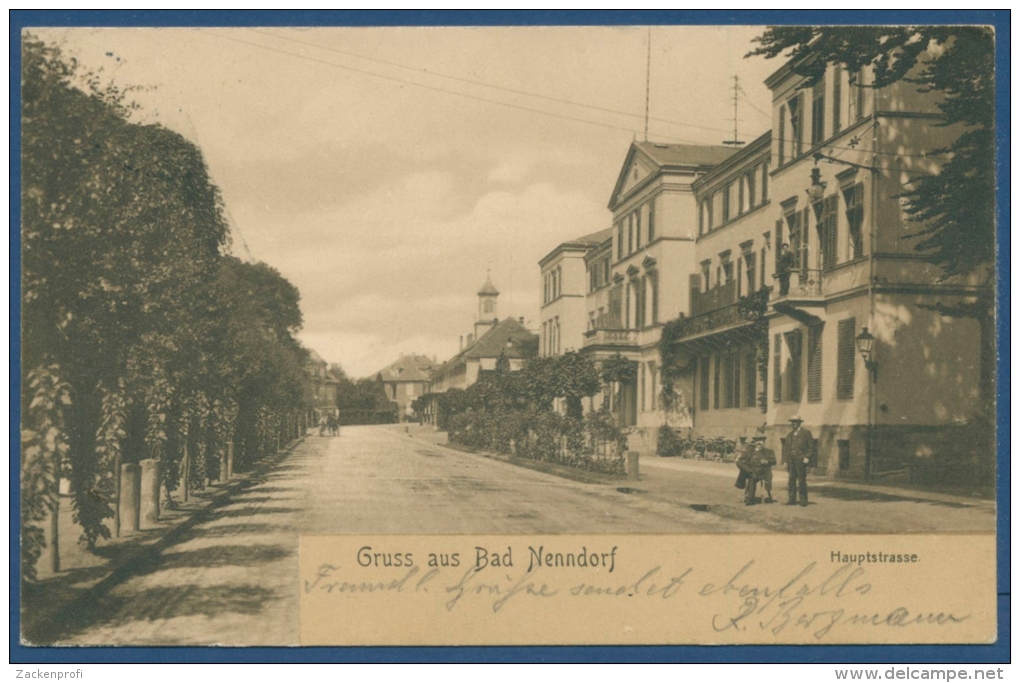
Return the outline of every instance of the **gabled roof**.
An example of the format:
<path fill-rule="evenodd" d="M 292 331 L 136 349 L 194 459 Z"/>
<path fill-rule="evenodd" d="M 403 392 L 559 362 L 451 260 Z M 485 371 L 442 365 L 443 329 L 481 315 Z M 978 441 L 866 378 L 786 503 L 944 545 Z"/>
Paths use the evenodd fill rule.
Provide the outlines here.
<path fill-rule="evenodd" d="M 611 239 L 612 235 L 612 228 L 605 229 L 592 233 L 561 243 L 539 261 L 539 265 L 543 267 L 553 258 L 562 251 L 567 250 L 572 250 L 577 251 L 581 250 L 588 251 Z"/>
<path fill-rule="evenodd" d="M 497 358 L 504 352 L 508 358 L 523 358 L 524 354 L 520 348 L 520 344 L 538 336 L 528 330 L 515 318 L 506 318 L 491 328 L 466 348 L 433 370 L 433 375 L 439 375 L 453 367 L 464 362 L 468 359 Z"/>
<path fill-rule="evenodd" d="M 692 171 L 706 171 L 723 161 L 735 152 L 733 148 L 724 146 L 656 143 L 645 141 L 633 141 L 619 175 L 608 205 L 611 210 L 618 204 L 622 197 L 628 174 L 636 157 L 639 156 L 656 169 L 643 180 L 639 181 L 635 188 L 642 186 L 659 171 L 666 169 L 688 169 Z"/>
<path fill-rule="evenodd" d="M 308 349 L 309 361 L 310 362 L 317 365 L 328 365 L 326 361 L 313 349 Z"/>
<path fill-rule="evenodd" d="M 422 382 L 428 380 L 435 365 L 429 357 L 415 354 L 402 354 L 395 362 L 380 370 L 375 375 L 385 382 Z"/>

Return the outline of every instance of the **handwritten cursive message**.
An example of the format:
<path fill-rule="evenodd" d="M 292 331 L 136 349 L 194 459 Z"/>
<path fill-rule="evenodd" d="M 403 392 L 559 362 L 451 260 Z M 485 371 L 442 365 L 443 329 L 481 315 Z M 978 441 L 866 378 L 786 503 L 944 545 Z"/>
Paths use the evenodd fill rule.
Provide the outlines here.
<path fill-rule="evenodd" d="M 300 585 L 303 631 L 311 642 L 362 642 L 346 628 L 329 637 L 330 626 L 340 614 L 353 616 L 379 634 L 390 628 L 382 643 L 421 643 L 692 642 L 715 643 L 782 642 L 817 643 L 882 642 L 970 642 L 994 633 L 994 582 L 968 596 L 947 576 L 944 549 L 920 547 L 932 539 L 915 539 L 922 545 L 904 546 L 915 559 L 908 563 L 836 562 L 830 547 L 810 538 L 772 540 L 785 550 L 778 559 L 771 553 L 754 553 L 754 543 L 740 555 L 726 538 L 667 537 L 498 539 L 406 538 L 365 539 L 316 537 L 302 548 Z M 979 573 L 984 549 L 970 537 L 968 549 L 976 560 L 954 571 Z M 437 626 L 429 632 L 405 625 L 412 614 Z M 494 633 L 500 628 L 519 628 L 514 624 L 530 624 L 523 633 Z M 391 631 L 398 622 L 403 638 Z"/>

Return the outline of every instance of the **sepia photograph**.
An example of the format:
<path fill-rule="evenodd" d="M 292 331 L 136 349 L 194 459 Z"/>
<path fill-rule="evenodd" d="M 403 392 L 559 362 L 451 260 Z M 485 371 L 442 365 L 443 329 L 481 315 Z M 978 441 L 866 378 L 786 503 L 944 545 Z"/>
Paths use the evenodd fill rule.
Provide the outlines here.
<path fill-rule="evenodd" d="M 20 48 L 20 578 L 20 637 L 22 646 L 185 646 L 837 643 L 989 643 L 996 638 L 996 32 L 985 26 L 631 26 L 24 28 Z"/>

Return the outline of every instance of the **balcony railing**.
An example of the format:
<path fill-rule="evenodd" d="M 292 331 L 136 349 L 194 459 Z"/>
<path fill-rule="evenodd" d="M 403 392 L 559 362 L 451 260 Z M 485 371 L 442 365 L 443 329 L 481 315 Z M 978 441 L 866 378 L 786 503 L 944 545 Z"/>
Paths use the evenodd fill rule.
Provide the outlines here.
<path fill-rule="evenodd" d="M 737 300 L 735 279 L 704 292 L 698 291 L 696 283 L 702 279 L 699 275 L 692 276 L 690 312 L 693 317 L 734 304 Z"/>
<path fill-rule="evenodd" d="M 747 313 L 737 303 L 714 309 L 704 313 L 687 318 L 684 322 L 682 337 L 690 337 L 732 326 L 750 319 Z"/>
<path fill-rule="evenodd" d="M 821 298 L 823 294 L 822 271 L 817 269 L 792 270 L 789 274 L 789 286 L 787 292 L 783 292 L 782 278 L 777 274 L 775 278 L 777 282 L 772 291 L 772 300 L 789 299 Z"/>
<path fill-rule="evenodd" d="M 584 335 L 584 346 L 591 346 L 597 345 L 601 346 L 634 346 L 637 342 L 637 330 L 596 328 L 587 331 Z"/>

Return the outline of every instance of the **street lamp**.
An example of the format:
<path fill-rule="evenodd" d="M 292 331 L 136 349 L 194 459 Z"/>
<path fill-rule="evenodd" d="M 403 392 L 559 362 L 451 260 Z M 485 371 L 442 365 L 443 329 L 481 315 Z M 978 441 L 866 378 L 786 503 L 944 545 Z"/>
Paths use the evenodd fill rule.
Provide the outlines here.
<path fill-rule="evenodd" d="M 866 480 L 870 479 L 871 475 L 874 446 L 874 387 L 877 377 L 877 363 L 873 357 L 876 338 L 869 332 L 867 327 L 863 327 L 861 332 L 855 339 L 858 351 L 863 359 L 866 367 L 869 372 L 868 395 L 868 418 L 865 457 L 864 475 Z"/>
<path fill-rule="evenodd" d="M 819 203 L 823 198 L 827 183 L 821 181 L 820 170 L 816 165 L 811 172 L 811 184 L 806 191 L 807 194 L 812 203 Z"/>
<path fill-rule="evenodd" d="M 875 338 L 872 334 L 870 334 L 867 327 L 863 327 L 861 332 L 856 338 L 856 344 L 859 352 L 865 363 L 865 367 L 868 369 L 872 376 L 872 381 L 875 381 L 875 376 L 877 372 L 877 362 L 873 358 Z"/>

